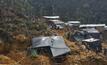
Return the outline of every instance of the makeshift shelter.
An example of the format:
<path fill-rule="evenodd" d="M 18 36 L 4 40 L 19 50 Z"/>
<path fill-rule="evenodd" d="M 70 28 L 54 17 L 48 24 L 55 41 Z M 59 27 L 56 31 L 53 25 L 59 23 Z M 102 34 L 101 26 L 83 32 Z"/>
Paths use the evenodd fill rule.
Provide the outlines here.
<path fill-rule="evenodd" d="M 79 26 L 80 29 L 89 28 L 95 28 L 101 32 L 104 31 L 106 24 L 83 24 Z"/>
<path fill-rule="evenodd" d="M 64 55 L 70 52 L 70 48 L 69 50 L 68 46 L 66 46 L 65 41 L 64 43 L 63 37 L 59 36 L 53 36 L 51 37 L 43 37 L 33 38 L 32 41 L 32 48 L 33 48 L 40 51 L 44 51 L 44 53 L 49 53 L 47 54 L 50 56 L 55 57 Z M 42 48 L 42 49 L 41 50 L 41 48 Z M 47 52 L 45 52 L 45 51 L 46 51 Z"/>
<path fill-rule="evenodd" d="M 48 23 L 48 25 L 55 29 L 63 29 L 65 25 L 65 23 L 63 21 L 59 20 L 49 20 Z"/>
<path fill-rule="evenodd" d="M 74 30 L 78 30 L 79 29 L 80 21 L 69 21 L 65 23 L 65 24 L 69 29 L 73 31 Z"/>
<path fill-rule="evenodd" d="M 71 34 L 71 39 L 74 41 L 82 42 L 81 41 L 86 38 L 85 37 L 86 33 L 83 31 L 77 31 L 79 32 L 75 32 L 72 36 Z"/>
<path fill-rule="evenodd" d="M 102 36 L 100 32 L 94 28 L 85 28 L 87 29 L 83 29 L 74 33 L 71 37 L 71 39 L 73 39 L 75 41 L 79 41 L 80 42 L 85 39 L 93 38 L 97 39 L 101 39 Z"/>
<path fill-rule="evenodd" d="M 101 34 L 97 29 L 93 28 L 86 28 L 88 29 L 83 29 L 81 30 L 87 33 L 86 36 L 85 34 L 86 38 L 90 37 L 90 36 L 94 38 L 99 39 L 101 38 Z"/>
<path fill-rule="evenodd" d="M 28 48 L 27 51 L 27 55 L 31 56 L 32 57 L 37 57 L 38 55 L 37 50 L 32 48 Z"/>
<path fill-rule="evenodd" d="M 86 49 L 92 50 L 98 52 L 100 52 L 102 49 L 101 41 L 98 39 L 92 38 L 88 38 L 90 39 L 86 39 L 82 40 L 82 43 L 88 48 Z"/>

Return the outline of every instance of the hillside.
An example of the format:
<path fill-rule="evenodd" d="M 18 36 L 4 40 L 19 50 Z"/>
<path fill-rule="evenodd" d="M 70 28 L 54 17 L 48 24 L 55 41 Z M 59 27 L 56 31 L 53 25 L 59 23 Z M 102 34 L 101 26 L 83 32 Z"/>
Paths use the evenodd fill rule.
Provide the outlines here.
<path fill-rule="evenodd" d="M 106 0 L 101 1 L 99 0 L 76 0 L 35 0 L 10 0 L 12 1 L 6 0 L 0 0 L 0 65 L 107 65 L 107 57 L 102 53 L 96 53 L 93 51 L 86 49 L 84 49 L 82 45 L 78 44 L 80 42 L 75 42 L 67 39 L 66 37 L 66 33 L 71 32 L 71 33 L 74 31 L 70 31 L 65 28 L 65 29 L 60 30 L 54 29 L 50 29 L 47 24 L 47 20 L 45 20 L 40 16 L 45 15 L 57 15 L 61 16 L 61 19 L 66 21 L 67 20 L 79 20 L 83 23 L 93 23 L 94 20 L 94 23 L 106 23 L 106 14 L 107 16 L 106 9 L 107 11 L 106 4 Z M 28 53 L 28 48 L 31 48 L 32 40 L 33 36 L 34 37 L 52 36 L 55 35 L 62 36 L 64 39 L 64 41 L 66 44 L 70 49 L 71 50 L 69 54 L 59 61 L 63 61 L 59 64 L 56 64 L 55 60 L 51 57 L 46 54 L 48 53 L 41 54 L 36 56 L 29 56 Z M 105 45 L 104 45 L 105 47 L 107 46 Z"/>

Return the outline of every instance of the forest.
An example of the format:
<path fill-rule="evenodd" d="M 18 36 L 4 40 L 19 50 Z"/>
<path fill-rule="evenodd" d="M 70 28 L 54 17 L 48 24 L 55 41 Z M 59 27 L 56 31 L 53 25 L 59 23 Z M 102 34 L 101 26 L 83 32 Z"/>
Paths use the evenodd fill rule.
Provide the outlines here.
<path fill-rule="evenodd" d="M 35 16 L 53 15 L 57 15 L 62 17 L 60 18 L 65 21 L 72 20 L 79 20 L 83 23 L 107 23 L 106 20 L 107 22 L 107 14 L 106 10 L 107 12 L 107 7 L 106 0 L 0 0 L 0 6 L 3 7 L 5 6 L 8 7 L 12 8 L 26 15 Z"/>

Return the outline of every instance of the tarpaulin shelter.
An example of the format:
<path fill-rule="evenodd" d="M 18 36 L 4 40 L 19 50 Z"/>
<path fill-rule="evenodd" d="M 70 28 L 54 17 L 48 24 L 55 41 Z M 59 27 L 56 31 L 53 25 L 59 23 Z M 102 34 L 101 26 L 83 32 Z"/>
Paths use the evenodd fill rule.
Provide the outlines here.
<path fill-rule="evenodd" d="M 79 26 L 80 29 L 89 28 L 95 28 L 101 32 L 103 32 L 105 28 L 106 24 L 83 24 Z"/>
<path fill-rule="evenodd" d="M 99 39 L 101 38 L 101 34 L 97 29 L 93 28 L 86 28 L 88 29 L 83 29 L 81 30 L 87 33 L 86 36 L 89 37 L 90 36 L 94 38 Z"/>
<path fill-rule="evenodd" d="M 87 36 L 86 38 L 87 33 L 83 31 L 79 31 L 75 32 L 72 36 L 71 34 L 71 39 L 75 41 L 81 42 L 83 40 L 87 38 Z"/>
<path fill-rule="evenodd" d="M 88 38 L 90 39 L 86 39 L 82 40 L 82 43 L 88 48 L 86 49 L 92 50 L 98 52 L 100 52 L 102 49 L 101 41 L 98 39 L 92 38 Z"/>
<path fill-rule="evenodd" d="M 79 21 L 69 21 L 64 24 L 72 31 L 77 30 L 79 29 L 79 25 L 82 23 Z"/>
<path fill-rule="evenodd" d="M 59 20 L 55 19 L 57 20 L 50 20 L 48 21 L 48 25 L 52 27 L 52 28 L 59 29 L 57 28 L 62 29 L 65 27 L 65 23 L 63 21 Z"/>
<path fill-rule="evenodd" d="M 32 48 L 28 48 L 27 51 L 28 51 L 27 54 L 28 55 L 32 56 L 30 57 L 34 57 L 38 56 L 37 50 L 36 50 Z"/>
<path fill-rule="evenodd" d="M 87 29 L 83 29 L 74 33 L 71 37 L 71 39 L 73 39 L 75 41 L 79 41 L 80 42 L 85 39 L 93 38 L 97 39 L 101 39 L 101 35 L 102 36 L 100 32 L 94 28 L 85 28 Z"/>
<path fill-rule="evenodd" d="M 41 37 L 33 38 L 32 41 L 32 48 L 36 48 L 34 49 L 41 48 L 45 48 L 41 50 L 44 51 L 44 49 L 47 49 L 47 51 L 50 55 L 51 54 L 52 57 L 55 57 L 60 56 L 66 54 L 70 52 L 70 48 L 68 48 L 68 47 L 65 43 L 63 39 L 63 37 L 59 36 L 53 36 L 49 37 Z"/>

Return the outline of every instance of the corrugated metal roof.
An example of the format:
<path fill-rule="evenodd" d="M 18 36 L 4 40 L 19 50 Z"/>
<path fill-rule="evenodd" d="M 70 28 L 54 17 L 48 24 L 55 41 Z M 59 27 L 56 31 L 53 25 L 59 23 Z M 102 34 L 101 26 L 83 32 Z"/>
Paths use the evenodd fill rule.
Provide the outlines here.
<path fill-rule="evenodd" d="M 51 41 L 50 41 L 49 37 L 36 37 L 38 38 L 33 38 L 32 41 L 32 46 L 33 48 L 38 47 L 50 46 Z"/>
<path fill-rule="evenodd" d="M 52 39 L 52 43 L 51 47 L 58 48 L 66 48 L 68 46 L 65 45 L 65 41 L 64 43 L 63 37 L 59 36 L 52 36 L 51 39 Z"/>
<path fill-rule="evenodd" d="M 51 50 L 53 57 L 54 57 L 65 54 L 69 52 L 70 52 L 70 50 L 66 44 L 65 43 L 62 36 L 54 36 L 50 37 L 43 37 L 33 38 L 32 42 L 33 40 L 32 45 L 32 47 L 35 48 L 40 47 L 49 46 Z"/>
<path fill-rule="evenodd" d="M 106 24 L 84 24 L 79 26 L 80 28 L 83 27 L 103 27 L 104 26 L 105 28 Z"/>
<path fill-rule="evenodd" d="M 55 36 L 51 37 L 53 40 L 51 47 L 51 49 L 53 56 L 54 57 L 64 54 L 70 52 L 70 50 L 66 45 L 63 39 L 63 37 L 59 36 Z"/>
<path fill-rule="evenodd" d="M 66 23 L 73 24 L 80 24 L 80 21 L 69 21 Z"/>
<path fill-rule="evenodd" d="M 55 24 L 64 24 L 64 22 L 60 20 L 49 20 Z"/>
<path fill-rule="evenodd" d="M 53 57 L 56 57 L 67 53 L 71 51 L 70 50 L 69 48 L 51 48 L 51 50 Z"/>
<path fill-rule="evenodd" d="M 61 18 L 59 16 L 42 16 L 45 18 L 52 19 Z"/>
<path fill-rule="evenodd" d="M 89 28 L 85 29 L 82 29 L 82 30 L 87 32 L 90 33 L 101 33 L 99 31 L 94 28 Z"/>

